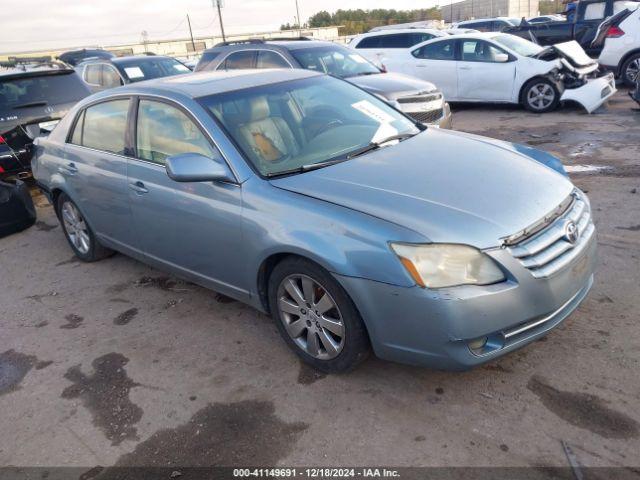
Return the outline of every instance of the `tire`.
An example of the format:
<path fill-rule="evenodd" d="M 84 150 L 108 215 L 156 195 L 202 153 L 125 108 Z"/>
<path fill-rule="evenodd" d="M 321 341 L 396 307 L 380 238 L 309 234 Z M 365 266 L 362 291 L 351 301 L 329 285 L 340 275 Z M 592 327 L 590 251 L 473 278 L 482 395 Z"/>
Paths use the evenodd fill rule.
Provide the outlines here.
<path fill-rule="evenodd" d="M 625 86 L 632 88 L 636 87 L 636 80 L 637 76 L 640 71 L 640 53 L 635 53 L 628 58 L 623 64 L 620 70 L 620 76 Z"/>
<path fill-rule="evenodd" d="M 306 363 L 323 372 L 334 373 L 349 371 L 366 359 L 370 351 L 369 339 L 363 322 L 354 304 L 346 292 L 334 278 L 324 269 L 311 261 L 298 257 L 289 257 L 277 264 L 269 278 L 268 294 L 271 313 L 281 335 L 289 347 Z"/>
<path fill-rule="evenodd" d="M 56 202 L 56 209 L 63 231 L 68 242 L 75 255 L 84 262 L 92 262 L 100 260 L 113 254 L 114 252 L 100 244 L 80 211 L 73 201 L 66 194 L 61 193 Z"/>
<path fill-rule="evenodd" d="M 529 111 L 537 113 L 545 113 L 554 110 L 558 105 L 560 101 L 560 92 L 554 83 L 545 78 L 534 78 L 526 83 L 522 92 L 522 104 Z"/>

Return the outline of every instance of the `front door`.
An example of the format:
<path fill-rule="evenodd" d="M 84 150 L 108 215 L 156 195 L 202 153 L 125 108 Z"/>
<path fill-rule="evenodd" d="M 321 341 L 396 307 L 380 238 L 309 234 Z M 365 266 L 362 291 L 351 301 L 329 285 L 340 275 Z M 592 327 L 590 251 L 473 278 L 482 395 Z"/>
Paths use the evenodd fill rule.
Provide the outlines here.
<path fill-rule="evenodd" d="M 458 99 L 464 101 L 512 102 L 515 76 L 516 61 L 500 48 L 486 41 L 477 39 L 466 39 L 460 41 L 460 57 L 457 65 L 458 81 Z"/>
<path fill-rule="evenodd" d="M 428 43 L 412 51 L 413 61 L 407 62 L 408 74 L 433 83 L 442 91 L 446 100 L 456 100 L 458 96 L 457 75 L 455 53 L 455 40 L 440 40 Z"/>
<path fill-rule="evenodd" d="M 184 153 L 198 153 L 213 158 L 221 155 L 191 117 L 177 105 L 157 100 L 143 98 L 139 100 L 135 138 L 135 158 L 128 161 L 128 184 L 133 228 L 136 239 L 136 249 L 150 260 L 207 283 L 212 287 L 227 293 L 244 292 L 248 287 L 241 285 L 243 252 L 241 229 L 241 189 L 239 185 L 217 182 L 176 182 L 168 177 L 164 163 L 168 156 Z"/>

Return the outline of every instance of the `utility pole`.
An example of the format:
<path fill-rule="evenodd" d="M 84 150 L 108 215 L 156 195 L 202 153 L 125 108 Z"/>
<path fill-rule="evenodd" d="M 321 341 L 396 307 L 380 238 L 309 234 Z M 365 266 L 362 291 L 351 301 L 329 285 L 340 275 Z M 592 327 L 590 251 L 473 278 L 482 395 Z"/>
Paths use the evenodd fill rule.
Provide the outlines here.
<path fill-rule="evenodd" d="M 189 14 L 187 14 L 187 19 L 190 36 L 193 52 L 194 56 L 196 52 L 196 50 L 193 35 L 190 21 Z"/>
<path fill-rule="evenodd" d="M 221 14 L 222 0 L 212 0 L 212 2 L 217 9 L 217 10 L 220 26 L 223 42 L 226 42 L 226 38 L 224 29 L 222 16 Z"/>
<path fill-rule="evenodd" d="M 301 36 L 301 20 L 299 12 L 298 0 L 295 0 L 297 16 L 298 30 L 298 35 Z"/>

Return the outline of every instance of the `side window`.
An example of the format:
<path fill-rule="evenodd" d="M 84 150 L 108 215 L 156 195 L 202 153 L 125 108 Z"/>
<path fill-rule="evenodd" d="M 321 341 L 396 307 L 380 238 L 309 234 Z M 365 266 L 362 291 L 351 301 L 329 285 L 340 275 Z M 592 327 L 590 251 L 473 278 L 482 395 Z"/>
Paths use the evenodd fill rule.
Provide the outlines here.
<path fill-rule="evenodd" d="M 415 44 L 413 41 L 414 33 L 403 33 L 401 34 L 393 34 L 382 36 L 380 42 L 380 48 L 407 48 Z"/>
<path fill-rule="evenodd" d="M 484 41 L 478 40 L 464 40 L 462 43 L 462 61 L 475 62 L 506 63 L 509 59 L 509 56 L 502 50 Z"/>
<path fill-rule="evenodd" d="M 168 156 L 185 153 L 199 153 L 212 159 L 220 156 L 201 131 L 185 113 L 173 106 L 160 102 L 142 99 L 139 104 L 137 122 L 136 145 L 138 158 L 163 165 Z"/>
<path fill-rule="evenodd" d="M 376 35 L 378 36 L 373 36 L 367 37 L 363 39 L 357 44 L 355 48 L 357 49 L 364 48 L 380 48 L 381 44 L 381 40 L 382 36 L 380 35 Z"/>
<path fill-rule="evenodd" d="M 80 114 L 75 124 L 73 133 L 70 140 L 70 143 L 78 145 L 82 145 L 82 131 L 84 123 L 84 117 L 85 111 L 83 110 Z"/>
<path fill-rule="evenodd" d="M 84 78 L 87 83 L 94 85 L 101 85 L 101 64 L 90 64 L 85 67 L 84 74 Z"/>
<path fill-rule="evenodd" d="M 411 46 L 424 42 L 433 38 L 434 38 L 434 35 L 426 33 L 413 33 L 412 36 Z"/>
<path fill-rule="evenodd" d="M 483 32 L 491 31 L 492 29 L 492 23 L 490 22 L 476 22 L 474 23 L 466 24 L 465 23 L 464 28 L 468 28 L 477 30 Z"/>
<path fill-rule="evenodd" d="M 603 19 L 605 15 L 605 10 L 606 2 L 598 2 L 596 3 L 590 3 L 586 5 L 584 16 L 584 20 L 594 20 Z"/>
<path fill-rule="evenodd" d="M 261 50 L 257 52 L 257 59 L 256 68 L 260 69 L 271 68 L 291 68 L 287 61 L 279 54 L 275 52 L 266 50 Z"/>
<path fill-rule="evenodd" d="M 82 138 L 81 145 L 98 150 L 124 155 L 125 145 L 125 136 L 129 103 L 129 99 L 120 99 L 100 103 L 89 107 L 85 110 L 82 131 Z M 74 130 L 74 139 L 77 133 Z"/>
<path fill-rule="evenodd" d="M 254 63 L 255 51 L 251 50 L 252 51 L 246 50 L 248 51 L 241 51 L 235 52 L 229 55 L 224 62 L 220 65 L 218 69 L 232 70 L 233 69 L 249 69 L 254 68 Z"/>
<path fill-rule="evenodd" d="M 416 58 L 434 60 L 455 60 L 455 41 L 451 40 L 449 41 L 441 41 L 425 45 L 414 51 L 412 53 Z"/>
<path fill-rule="evenodd" d="M 101 85 L 107 88 L 113 88 L 122 85 L 121 79 L 115 68 L 110 65 L 102 64 L 102 80 Z"/>

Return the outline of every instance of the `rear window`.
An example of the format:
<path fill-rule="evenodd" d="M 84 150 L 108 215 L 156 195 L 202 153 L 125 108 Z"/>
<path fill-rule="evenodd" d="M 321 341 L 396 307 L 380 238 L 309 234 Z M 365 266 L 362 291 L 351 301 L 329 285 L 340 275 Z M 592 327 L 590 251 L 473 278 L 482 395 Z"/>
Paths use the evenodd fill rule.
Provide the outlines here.
<path fill-rule="evenodd" d="M 69 73 L 35 76 L 5 80 L 0 78 L 0 115 L 13 115 L 15 110 L 37 106 L 53 105 L 77 102 L 91 93 L 74 71 Z"/>
<path fill-rule="evenodd" d="M 173 58 L 151 58 L 147 57 L 140 60 L 134 60 L 123 62 L 117 62 L 118 69 L 131 83 L 150 79 L 189 73 L 190 71 L 185 65 Z"/>

